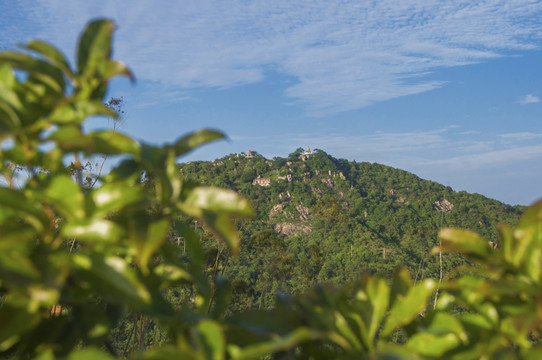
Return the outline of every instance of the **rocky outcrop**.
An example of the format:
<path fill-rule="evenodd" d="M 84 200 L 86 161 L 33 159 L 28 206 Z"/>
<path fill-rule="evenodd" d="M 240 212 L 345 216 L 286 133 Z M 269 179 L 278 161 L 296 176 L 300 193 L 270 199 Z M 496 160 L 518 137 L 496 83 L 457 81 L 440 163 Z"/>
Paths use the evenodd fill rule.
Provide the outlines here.
<path fill-rule="evenodd" d="M 307 221 L 310 216 L 310 214 L 309 209 L 301 204 L 300 204 L 295 207 L 299 214 L 300 214 L 299 219 L 302 221 Z"/>
<path fill-rule="evenodd" d="M 435 202 L 435 209 L 438 211 L 449 214 L 450 213 L 451 213 L 454 207 L 454 205 L 446 199 L 444 197 L 442 200 Z"/>
<path fill-rule="evenodd" d="M 284 223 L 279 223 L 274 226 L 274 231 L 277 233 L 283 234 L 287 236 L 290 236 L 302 234 L 306 235 L 310 234 L 313 230 L 313 227 L 309 225 L 304 224 Z"/>
<path fill-rule="evenodd" d="M 277 179 L 280 180 L 284 180 L 288 182 L 289 183 L 290 183 L 294 180 L 293 179 L 291 174 L 287 174 L 286 176 L 278 176 Z"/>
<path fill-rule="evenodd" d="M 311 190 L 314 195 L 318 198 L 322 198 L 322 190 L 316 187 L 311 187 Z"/>
<path fill-rule="evenodd" d="M 294 219 L 295 215 L 287 212 L 284 212 L 284 208 L 283 204 L 277 204 L 270 210 L 269 217 L 270 220 L 279 215 L 281 215 L 289 219 Z"/>
<path fill-rule="evenodd" d="M 273 207 L 270 211 L 269 215 L 269 219 L 270 219 L 274 217 L 283 212 L 283 204 L 278 204 L 274 206 Z"/>
<path fill-rule="evenodd" d="M 320 180 L 323 181 L 321 182 L 330 188 L 333 188 L 335 184 L 333 180 L 330 178 L 324 178 Z"/>

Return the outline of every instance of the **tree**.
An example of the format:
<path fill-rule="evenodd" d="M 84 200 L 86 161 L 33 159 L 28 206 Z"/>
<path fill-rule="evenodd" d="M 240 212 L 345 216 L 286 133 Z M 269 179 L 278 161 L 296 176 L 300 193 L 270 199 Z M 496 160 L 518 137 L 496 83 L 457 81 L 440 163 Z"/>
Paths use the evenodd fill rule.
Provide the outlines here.
<path fill-rule="evenodd" d="M 198 185 L 179 177 L 175 163 L 176 158 L 207 142 L 223 138 L 220 132 L 204 130 L 187 135 L 173 143 L 160 147 L 140 143 L 114 129 L 84 133 L 82 125 L 87 117 L 101 115 L 118 119 L 120 100 L 103 106 L 109 80 L 117 75 L 133 76 L 125 65 L 110 58 L 113 22 L 105 20 L 90 22 L 81 36 L 77 52 L 77 68 L 73 69 L 57 49 L 44 42 L 32 41 L 24 47 L 26 52 L 4 52 L 0 54 L 0 141 L 11 140 L 11 147 L 0 151 L 0 174 L 7 180 L 14 174 L 10 164 L 19 164 L 31 170 L 24 184 L 19 187 L 0 188 L 0 227 L 1 231 L 0 280 L 2 303 L 0 310 L 0 353 L 4 356 L 65 356 L 81 346 L 102 346 L 115 353 L 110 334 L 124 308 L 137 318 L 148 317 L 159 323 L 172 334 L 183 331 L 189 323 L 164 320 L 182 316 L 164 298 L 161 289 L 185 283 L 191 284 L 198 299 L 193 312 L 203 314 L 211 310 L 208 320 L 198 327 L 202 333 L 217 326 L 212 319 L 219 316 L 216 293 L 222 289 L 214 286 L 202 274 L 202 249 L 193 230 L 178 220 L 181 215 L 198 219 L 227 244 L 234 254 L 239 250 L 237 232 L 229 220 L 231 215 L 248 215 L 252 212 L 248 204 L 233 192 Z M 81 181 L 73 181 L 63 160 L 68 156 L 78 162 L 83 157 L 124 154 L 123 160 L 109 174 L 99 177 L 101 186 L 87 189 Z M 191 255 L 189 263 L 178 262 L 183 254 L 166 241 L 171 232 L 183 237 Z M 146 191 L 140 180 L 141 174 L 152 175 L 151 191 Z M 74 244 L 76 238 L 80 246 L 76 250 L 64 244 Z M 20 79 L 14 72 L 25 73 Z"/>

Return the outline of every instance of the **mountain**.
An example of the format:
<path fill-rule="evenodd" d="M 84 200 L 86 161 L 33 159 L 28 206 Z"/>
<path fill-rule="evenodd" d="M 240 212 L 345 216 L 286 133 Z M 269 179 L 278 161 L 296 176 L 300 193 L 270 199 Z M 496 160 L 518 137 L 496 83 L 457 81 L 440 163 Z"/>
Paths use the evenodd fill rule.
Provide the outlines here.
<path fill-rule="evenodd" d="M 184 178 L 210 185 L 232 189 L 251 201 L 257 213 L 256 218 L 239 221 L 238 226 L 241 233 L 242 249 L 239 258 L 230 257 L 201 229 L 201 233 L 209 245 L 209 261 L 214 262 L 223 274 L 234 280 L 234 291 L 247 307 L 271 306 L 271 295 L 277 292 L 296 293 L 314 284 L 323 282 L 344 283 L 357 278 L 367 272 L 390 276 L 398 266 L 407 266 L 416 279 L 429 277 L 440 278 L 440 257 L 430 251 L 438 242 L 437 234 L 440 228 L 454 226 L 476 231 L 497 246 L 498 242 L 496 228 L 497 223 L 516 224 L 525 207 L 511 206 L 480 195 L 460 192 L 432 181 L 424 180 L 411 173 L 380 164 L 337 159 L 320 150 L 311 151 L 300 148 L 285 158 L 266 159 L 256 152 L 229 155 L 213 161 L 201 161 L 179 164 L 179 169 Z M 450 276 L 457 267 L 466 261 L 458 255 L 443 254 L 442 267 L 445 276 Z"/>

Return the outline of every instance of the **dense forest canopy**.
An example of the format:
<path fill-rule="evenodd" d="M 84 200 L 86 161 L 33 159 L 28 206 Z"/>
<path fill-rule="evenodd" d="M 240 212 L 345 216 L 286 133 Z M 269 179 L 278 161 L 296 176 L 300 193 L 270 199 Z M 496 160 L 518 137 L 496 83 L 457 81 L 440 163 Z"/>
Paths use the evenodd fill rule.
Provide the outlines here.
<path fill-rule="evenodd" d="M 429 251 L 438 244 L 437 234 L 442 227 L 456 226 L 476 231 L 494 243 L 498 243 L 496 225 L 500 223 L 517 224 L 524 207 L 512 206 L 475 194 L 454 191 L 450 188 L 432 181 L 424 180 L 408 172 L 380 164 L 337 159 L 321 150 L 312 151 L 299 148 L 285 158 L 277 157 L 270 160 L 253 151 L 239 154 L 231 154 L 213 161 L 197 161 L 179 164 L 179 170 L 183 177 L 202 183 L 234 190 L 252 202 L 258 216 L 239 222 L 242 246 L 240 258 L 221 258 L 225 274 L 251 289 L 252 304 L 272 306 L 274 294 L 278 292 L 291 293 L 300 292 L 315 284 L 327 282 L 342 284 L 356 279 L 366 272 L 390 278 L 397 267 L 406 266 L 417 280 L 429 277 L 438 279 L 440 275 L 440 258 Z M 461 256 L 448 254 L 443 257 L 443 272 L 447 274 L 466 261 Z M 258 184 L 255 179 L 269 179 L 269 185 Z"/>

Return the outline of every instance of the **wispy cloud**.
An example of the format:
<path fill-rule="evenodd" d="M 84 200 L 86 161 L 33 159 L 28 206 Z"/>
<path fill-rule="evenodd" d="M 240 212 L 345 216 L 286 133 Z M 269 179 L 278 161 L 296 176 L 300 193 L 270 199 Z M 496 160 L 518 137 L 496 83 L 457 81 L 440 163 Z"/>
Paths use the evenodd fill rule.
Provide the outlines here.
<path fill-rule="evenodd" d="M 445 82 L 427 77 L 435 69 L 477 63 L 498 57 L 510 51 L 537 49 L 541 34 L 542 2 L 526 0 L 499 0 L 442 2 L 437 0 L 415 1 L 382 0 L 375 1 L 238 1 L 218 2 L 197 0 L 167 3 L 159 6 L 141 2 L 95 0 L 91 2 L 51 0 L 22 0 L 17 2 L 18 11 L 6 12 L 0 16 L 0 37 L 3 43 L 24 41 L 30 34 L 53 40 L 68 49 L 80 27 L 92 16 L 111 16 L 120 24 L 116 40 L 117 56 L 132 66 L 139 78 L 158 82 L 185 90 L 197 87 L 225 88 L 264 80 L 266 70 L 271 69 L 296 78 L 297 83 L 289 87 L 285 94 L 296 102 L 304 105 L 312 115 L 322 115 L 358 108 L 397 97 L 428 91 L 443 86 Z M 3 16 L 15 16 L 22 20 L 18 26 Z M 537 98 L 532 95 L 523 99 L 530 103 Z"/>
<path fill-rule="evenodd" d="M 517 102 L 524 105 L 527 104 L 537 103 L 540 102 L 540 98 L 537 96 L 532 94 L 528 94 L 524 96 Z"/>
<path fill-rule="evenodd" d="M 542 138 L 542 134 L 524 132 L 495 135 L 487 135 L 481 138 L 465 136 L 463 131 L 447 128 L 430 131 L 413 131 L 401 133 L 380 133 L 350 136 L 320 133 L 316 134 L 306 134 L 291 138 L 288 142 L 292 144 L 316 144 L 324 150 L 339 157 L 362 159 L 366 161 L 382 163 L 413 171 L 429 172 L 426 170 L 439 168 L 443 171 L 469 171 L 493 168 L 497 166 L 507 166 L 519 161 L 525 161 L 533 159 L 542 159 L 542 144 L 539 139 Z"/>
<path fill-rule="evenodd" d="M 418 165 L 433 167 L 435 166 L 446 167 L 446 170 L 463 171 L 479 170 L 483 168 L 502 166 L 505 164 L 513 165 L 513 163 L 542 158 L 542 144 L 537 144 L 528 146 L 516 146 L 508 148 L 490 151 L 475 153 L 436 160 L 422 162 Z"/>
<path fill-rule="evenodd" d="M 515 141 L 520 141 L 531 140 L 535 139 L 542 138 L 542 133 L 526 132 L 513 132 L 515 133 L 501 134 L 500 137 L 504 139 L 509 139 Z"/>

